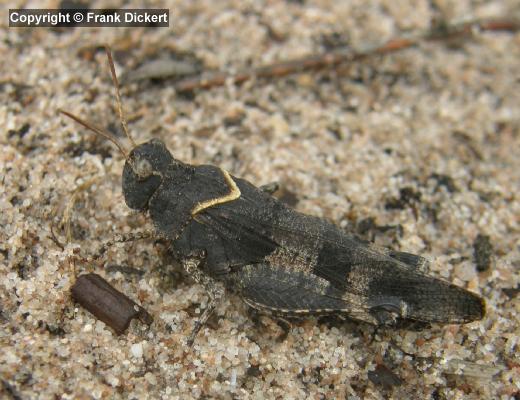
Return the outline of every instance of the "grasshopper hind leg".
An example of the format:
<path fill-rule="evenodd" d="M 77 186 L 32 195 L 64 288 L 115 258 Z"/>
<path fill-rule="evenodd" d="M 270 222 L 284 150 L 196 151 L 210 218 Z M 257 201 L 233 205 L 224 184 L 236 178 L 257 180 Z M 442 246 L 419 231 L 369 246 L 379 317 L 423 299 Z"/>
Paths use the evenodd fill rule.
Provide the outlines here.
<path fill-rule="evenodd" d="M 389 248 L 379 246 L 373 243 L 365 243 L 369 248 L 377 252 L 388 256 L 395 260 L 400 262 L 407 266 L 411 269 L 427 274 L 430 267 L 430 263 L 428 259 L 412 253 L 393 250 Z"/>
<path fill-rule="evenodd" d="M 239 293 L 246 304 L 259 311 L 276 317 L 293 318 L 315 315 L 321 315 L 334 314 L 350 307 L 341 296 L 341 292 L 330 285 L 326 280 L 302 271 L 298 271 L 268 263 L 247 265 L 233 275 L 233 286 L 239 289 Z"/>
<path fill-rule="evenodd" d="M 394 250 L 390 250 L 388 255 L 393 258 L 405 264 L 422 272 L 427 273 L 429 269 L 430 263 L 427 259 L 412 253 L 395 251 Z"/>

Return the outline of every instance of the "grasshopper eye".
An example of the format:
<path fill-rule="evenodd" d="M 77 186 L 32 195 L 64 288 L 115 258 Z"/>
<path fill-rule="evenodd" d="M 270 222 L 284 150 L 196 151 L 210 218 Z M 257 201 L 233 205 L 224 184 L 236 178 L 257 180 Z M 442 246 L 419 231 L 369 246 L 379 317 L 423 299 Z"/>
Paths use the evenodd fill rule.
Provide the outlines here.
<path fill-rule="evenodd" d="M 139 180 L 143 180 L 151 176 L 153 172 L 153 169 L 151 164 L 147 159 L 143 158 L 139 158 L 134 162 L 133 169 Z"/>

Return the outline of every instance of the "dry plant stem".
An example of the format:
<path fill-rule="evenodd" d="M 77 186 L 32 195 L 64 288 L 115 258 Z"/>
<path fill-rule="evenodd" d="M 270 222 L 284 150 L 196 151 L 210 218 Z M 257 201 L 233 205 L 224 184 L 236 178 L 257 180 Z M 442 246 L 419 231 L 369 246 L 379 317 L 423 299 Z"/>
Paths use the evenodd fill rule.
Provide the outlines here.
<path fill-rule="evenodd" d="M 72 240 L 72 230 L 71 225 L 72 211 L 77 200 L 78 195 L 82 192 L 88 189 L 98 178 L 94 177 L 85 182 L 77 187 L 72 194 L 67 205 L 62 219 L 62 223 L 65 228 L 66 243 L 70 243 Z"/>
<path fill-rule="evenodd" d="M 497 18 L 495 19 L 477 20 L 456 24 L 438 24 L 429 30 L 410 35 L 405 35 L 388 40 L 381 44 L 375 45 L 363 46 L 357 49 L 344 49 L 293 60 L 285 61 L 265 66 L 249 69 L 233 74 L 229 74 L 225 72 L 216 72 L 203 77 L 191 78 L 179 81 L 174 86 L 177 93 L 188 92 L 198 89 L 207 89 L 223 85 L 228 81 L 235 84 L 239 84 L 254 78 L 270 78 L 281 77 L 302 72 L 327 68 L 332 68 L 345 63 L 357 61 L 369 57 L 395 52 L 415 46 L 424 41 L 444 40 L 467 37 L 477 32 L 496 31 L 516 32 L 520 30 L 520 19 Z"/>

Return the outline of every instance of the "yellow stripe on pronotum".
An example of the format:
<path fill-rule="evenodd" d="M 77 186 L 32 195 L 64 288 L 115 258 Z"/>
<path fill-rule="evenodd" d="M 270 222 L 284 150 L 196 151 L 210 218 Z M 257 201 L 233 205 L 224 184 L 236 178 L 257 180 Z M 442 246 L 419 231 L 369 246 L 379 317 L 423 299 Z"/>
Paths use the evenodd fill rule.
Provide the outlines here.
<path fill-rule="evenodd" d="M 191 212 L 191 215 L 194 216 L 202 211 L 206 209 L 214 206 L 220 204 L 233 201 L 237 199 L 241 196 L 241 192 L 231 176 L 226 170 L 220 169 L 230 189 L 229 193 L 221 197 L 212 199 L 199 203 L 195 206 Z"/>

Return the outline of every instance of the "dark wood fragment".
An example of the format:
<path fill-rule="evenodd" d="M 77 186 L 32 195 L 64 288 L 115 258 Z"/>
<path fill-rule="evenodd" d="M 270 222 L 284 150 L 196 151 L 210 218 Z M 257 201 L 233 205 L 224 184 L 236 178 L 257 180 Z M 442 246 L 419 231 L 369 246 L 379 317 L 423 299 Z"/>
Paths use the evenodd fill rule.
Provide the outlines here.
<path fill-rule="evenodd" d="M 119 335 L 123 333 L 128 327 L 132 318 L 138 318 L 144 323 L 150 325 L 153 320 L 151 315 L 142 307 L 110 285 L 107 281 L 97 274 L 92 273 L 79 276 L 71 290 L 73 299 L 99 319 L 110 327 Z"/>

